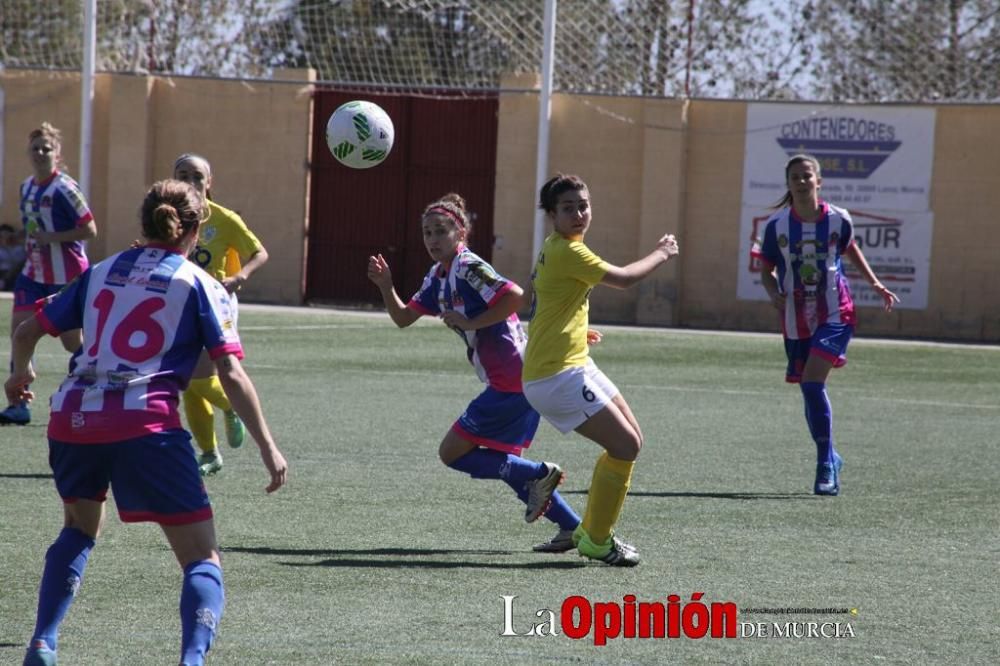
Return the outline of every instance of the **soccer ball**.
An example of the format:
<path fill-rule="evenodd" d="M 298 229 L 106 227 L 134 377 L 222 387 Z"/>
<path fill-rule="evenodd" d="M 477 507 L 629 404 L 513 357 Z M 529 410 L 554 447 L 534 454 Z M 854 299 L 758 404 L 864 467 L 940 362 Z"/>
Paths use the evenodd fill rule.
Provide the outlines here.
<path fill-rule="evenodd" d="M 383 162 L 391 150 L 394 139 L 394 126 L 388 114 L 379 106 L 371 102 L 357 100 L 348 102 L 337 108 L 328 120 L 326 131 L 327 144 L 335 158 L 346 166 L 357 169 L 364 169 L 372 167 Z"/>

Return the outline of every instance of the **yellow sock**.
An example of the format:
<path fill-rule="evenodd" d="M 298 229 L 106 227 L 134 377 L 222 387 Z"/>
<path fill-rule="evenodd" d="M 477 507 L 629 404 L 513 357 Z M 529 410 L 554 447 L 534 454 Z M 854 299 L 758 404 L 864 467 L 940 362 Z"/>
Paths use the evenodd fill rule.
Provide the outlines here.
<path fill-rule="evenodd" d="M 582 522 L 593 543 L 599 545 L 607 541 L 619 516 L 630 485 L 631 477 L 635 462 L 617 459 L 609 456 L 605 451 L 599 458 L 595 466 L 588 497 L 587 507 Z"/>
<path fill-rule="evenodd" d="M 191 381 L 188 388 L 183 394 L 183 405 L 189 428 L 198 447 L 203 453 L 209 453 L 217 449 L 217 441 L 215 433 L 214 413 L 211 404 L 202 396 L 201 385 L 209 381 L 206 379 Z"/>
<path fill-rule="evenodd" d="M 192 380 L 190 385 L 196 388 L 201 396 L 210 403 L 216 407 L 224 411 L 230 411 L 232 408 L 231 404 L 226 395 L 218 376 L 214 375 L 208 378 L 196 379 Z"/>

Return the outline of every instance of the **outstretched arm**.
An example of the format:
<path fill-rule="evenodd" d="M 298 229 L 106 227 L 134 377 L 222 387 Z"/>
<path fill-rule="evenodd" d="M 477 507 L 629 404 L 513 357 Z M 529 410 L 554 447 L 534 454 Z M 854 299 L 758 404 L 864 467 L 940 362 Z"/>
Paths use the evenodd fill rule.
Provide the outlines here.
<path fill-rule="evenodd" d="M 862 250 L 856 243 L 852 242 L 844 254 L 859 270 L 875 291 L 879 292 L 883 299 L 885 311 L 890 312 L 893 308 L 894 304 L 900 301 L 898 297 L 880 282 L 864 256 Z"/>
<path fill-rule="evenodd" d="M 284 485 L 287 479 L 288 465 L 275 443 L 265 421 L 254 385 L 236 357 L 227 353 L 214 361 L 220 380 L 233 408 L 243 421 L 258 446 L 264 464 L 271 478 L 270 484 L 265 488 L 269 494 Z"/>
<path fill-rule="evenodd" d="M 601 284 L 620 289 L 625 289 L 637 283 L 649 275 L 661 264 L 678 254 L 679 248 L 675 237 L 670 234 L 666 234 L 658 241 L 655 249 L 647 256 L 623 267 L 611 266 L 601 281 Z"/>
<path fill-rule="evenodd" d="M 421 314 L 407 307 L 399 297 L 393 286 L 391 270 L 382 255 L 378 255 L 369 257 L 367 276 L 379 289 L 388 313 L 395 324 L 401 328 L 407 327 L 420 318 Z"/>

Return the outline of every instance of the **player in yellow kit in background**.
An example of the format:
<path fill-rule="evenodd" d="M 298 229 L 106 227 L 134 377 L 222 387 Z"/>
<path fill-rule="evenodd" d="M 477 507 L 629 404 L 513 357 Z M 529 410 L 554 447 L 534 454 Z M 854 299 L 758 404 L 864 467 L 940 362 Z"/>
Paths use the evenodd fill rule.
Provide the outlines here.
<path fill-rule="evenodd" d="M 252 274 L 268 260 L 268 253 L 257 237 L 252 233 L 238 214 L 212 201 L 211 193 L 212 177 L 210 163 L 203 157 L 189 152 L 179 156 L 174 163 L 173 178 L 191 184 L 207 201 L 210 212 L 208 220 L 202 224 L 198 244 L 188 257 L 222 283 L 231 295 L 235 314 L 237 302 L 236 295 Z M 234 448 L 241 446 L 245 437 L 245 427 L 227 399 L 213 365 L 204 353 L 183 396 L 184 409 L 188 424 L 200 451 L 198 458 L 199 470 L 203 476 L 212 475 L 222 470 L 222 457 L 219 451 L 215 431 L 213 405 L 223 411 L 228 445 Z"/>

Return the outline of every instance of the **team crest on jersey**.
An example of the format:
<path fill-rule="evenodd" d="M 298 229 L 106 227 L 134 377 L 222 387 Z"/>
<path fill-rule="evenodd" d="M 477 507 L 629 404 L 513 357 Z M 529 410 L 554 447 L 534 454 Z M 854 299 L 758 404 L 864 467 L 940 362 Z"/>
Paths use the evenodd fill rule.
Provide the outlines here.
<path fill-rule="evenodd" d="M 829 242 L 831 246 L 836 246 L 839 242 L 839 234 L 836 232 L 832 232 L 829 238 Z"/>
<path fill-rule="evenodd" d="M 778 236 L 777 242 L 779 247 L 783 248 L 787 247 L 789 242 L 788 238 L 784 233 Z"/>
<path fill-rule="evenodd" d="M 215 226 L 206 226 L 201 229 L 199 234 L 202 239 L 206 242 L 211 242 L 215 237 L 217 233 L 217 230 Z"/>
<path fill-rule="evenodd" d="M 799 269 L 799 275 L 803 284 L 807 286 L 814 286 L 818 284 L 820 280 L 819 271 L 813 264 L 807 263 L 803 263 Z"/>
<path fill-rule="evenodd" d="M 52 205 L 52 201 L 51 196 L 46 195 L 41 198 L 40 203 L 40 207 L 45 208 L 50 208 Z"/>

